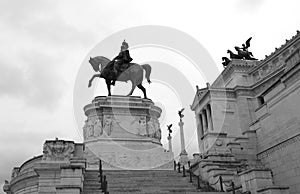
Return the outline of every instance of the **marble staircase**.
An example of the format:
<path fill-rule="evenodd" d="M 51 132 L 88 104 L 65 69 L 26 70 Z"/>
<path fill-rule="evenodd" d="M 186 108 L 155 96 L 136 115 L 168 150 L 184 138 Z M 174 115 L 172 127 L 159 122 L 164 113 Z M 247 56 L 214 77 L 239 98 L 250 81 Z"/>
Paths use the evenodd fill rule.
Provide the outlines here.
<path fill-rule="evenodd" d="M 201 193 L 214 194 L 219 192 L 210 191 L 212 189 L 205 189 L 208 187 L 204 187 L 205 184 L 201 181 L 202 189 L 197 189 L 195 183 L 196 182 L 195 178 L 193 183 L 189 183 L 189 177 L 183 177 L 182 174 L 176 172 L 172 170 L 104 170 L 104 175 L 106 175 L 108 183 L 108 190 L 110 194 L 133 193 L 139 193 L 143 194 L 150 193 L 148 194 L 155 193 L 161 194 L 164 193 Z"/>

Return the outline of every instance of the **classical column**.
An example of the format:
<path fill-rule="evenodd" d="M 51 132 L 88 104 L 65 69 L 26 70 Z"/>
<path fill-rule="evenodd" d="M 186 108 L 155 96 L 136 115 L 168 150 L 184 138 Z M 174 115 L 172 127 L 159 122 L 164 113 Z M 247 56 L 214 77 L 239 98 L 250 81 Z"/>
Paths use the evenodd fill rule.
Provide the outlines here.
<path fill-rule="evenodd" d="M 203 136 L 204 135 L 203 132 L 204 131 L 203 128 L 201 114 L 197 114 L 196 118 L 197 128 L 197 133 L 199 137 Z"/>
<path fill-rule="evenodd" d="M 183 127 L 184 124 L 180 118 L 180 122 L 178 123 L 180 127 L 180 131 L 181 143 L 181 153 L 186 153 L 185 146 L 184 134 Z"/>
<path fill-rule="evenodd" d="M 206 111 L 203 110 L 201 114 L 203 127 L 204 131 L 207 131 L 207 127 L 206 116 Z"/>
<path fill-rule="evenodd" d="M 201 152 L 201 147 L 200 149 L 201 142 L 201 138 L 204 134 L 204 132 L 202 124 L 201 114 L 197 114 L 196 116 L 197 128 L 197 132 L 198 142 L 199 152 Z"/>
<path fill-rule="evenodd" d="M 180 131 L 181 143 L 181 150 L 179 162 L 184 165 L 188 162 L 188 158 L 187 154 L 188 155 L 185 149 L 185 145 L 184 134 L 183 127 L 184 123 L 183 123 L 181 118 L 180 117 L 180 122 L 178 123 L 180 127 Z"/>
<path fill-rule="evenodd" d="M 169 134 L 168 138 L 169 148 L 169 152 L 172 152 L 172 138 L 170 134 Z"/>
<path fill-rule="evenodd" d="M 208 124 L 208 129 L 209 131 L 213 131 L 212 119 L 211 114 L 211 110 L 210 105 L 207 105 L 205 109 L 206 109 L 207 120 Z"/>
<path fill-rule="evenodd" d="M 204 128 L 202 118 L 203 117 L 200 113 L 198 116 L 199 116 L 199 125 L 201 136 L 201 138 L 204 134 Z"/>

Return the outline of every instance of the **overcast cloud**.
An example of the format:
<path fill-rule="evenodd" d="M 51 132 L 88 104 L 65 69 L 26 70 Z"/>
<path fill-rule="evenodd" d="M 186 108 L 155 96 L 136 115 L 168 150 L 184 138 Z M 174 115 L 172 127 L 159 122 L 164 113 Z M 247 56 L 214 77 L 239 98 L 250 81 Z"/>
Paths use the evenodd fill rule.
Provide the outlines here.
<path fill-rule="evenodd" d="M 42 153 L 43 142 L 47 139 L 60 138 L 82 142 L 80 131 L 82 126 L 78 126 L 74 123 L 72 104 L 72 94 L 77 72 L 86 55 L 97 43 L 113 33 L 126 28 L 147 24 L 168 26 L 176 28 L 189 34 L 199 41 L 209 52 L 221 71 L 221 56 L 227 56 L 226 50 L 242 43 L 249 37 L 253 36 L 251 50 L 257 58 L 261 59 L 294 35 L 300 24 L 299 5 L 298 0 L 219 0 L 171 1 L 145 0 L 129 1 L 117 0 L 109 1 L 97 0 L 93 1 L 45 0 L 0 0 L 0 107 L 0 124 L 1 128 L 0 145 L 1 158 L 0 163 L 0 185 L 6 179 L 10 179 L 11 169 L 15 166 L 19 166 L 25 161 L 32 157 Z M 198 151 L 197 142 L 192 132 L 187 132 L 186 139 L 192 139 L 188 151 L 190 155 Z M 186 130 L 194 128 L 194 116 L 186 117 Z M 179 152 L 179 136 L 174 141 L 175 154 Z M 106 96 L 106 90 L 100 88 L 98 92 Z M 199 83 L 199 87 L 204 87 L 206 83 Z M 134 95 L 141 95 L 138 90 Z M 166 136 L 162 139 L 166 143 Z M 115 48 L 117 53 L 120 48 Z M 193 103 L 191 98 L 189 103 Z"/>

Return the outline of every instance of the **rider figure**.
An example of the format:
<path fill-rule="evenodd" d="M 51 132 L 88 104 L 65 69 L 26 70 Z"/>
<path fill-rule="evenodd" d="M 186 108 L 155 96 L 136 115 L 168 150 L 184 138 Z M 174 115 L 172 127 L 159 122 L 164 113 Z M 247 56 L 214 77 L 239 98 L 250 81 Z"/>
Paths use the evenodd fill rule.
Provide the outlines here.
<path fill-rule="evenodd" d="M 115 82 L 117 78 L 117 76 L 120 70 L 120 67 L 125 63 L 129 63 L 133 60 L 130 56 L 128 48 L 129 48 L 129 47 L 128 43 L 124 41 L 122 43 L 121 50 L 119 54 L 113 59 L 114 63 L 114 71 L 116 75 L 116 78 L 112 80 L 112 85 L 115 85 Z"/>
<path fill-rule="evenodd" d="M 249 51 L 248 52 L 248 47 L 244 44 L 242 44 L 242 48 L 241 49 L 246 52 L 248 53 Z"/>

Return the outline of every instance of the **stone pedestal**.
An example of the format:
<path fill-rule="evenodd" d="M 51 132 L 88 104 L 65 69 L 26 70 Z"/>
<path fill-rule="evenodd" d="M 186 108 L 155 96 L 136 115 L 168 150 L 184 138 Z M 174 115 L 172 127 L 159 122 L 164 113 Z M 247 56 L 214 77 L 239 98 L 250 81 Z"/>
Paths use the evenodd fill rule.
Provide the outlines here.
<path fill-rule="evenodd" d="M 161 109 L 155 105 L 150 99 L 143 99 L 139 97 L 112 96 L 108 97 L 101 96 L 95 98 L 91 103 L 84 107 L 87 118 L 84 128 L 83 126 L 84 141 L 86 148 L 87 168 L 98 168 L 98 162 L 100 158 L 103 163 L 103 169 L 132 169 L 136 170 L 163 169 L 173 169 L 173 153 L 165 150 L 160 143 L 161 133 L 159 118 L 161 113 Z"/>
<path fill-rule="evenodd" d="M 182 165 L 184 165 L 188 163 L 188 161 L 189 161 L 187 152 L 184 150 L 185 151 L 181 152 L 179 156 L 180 156 L 179 161 Z"/>

